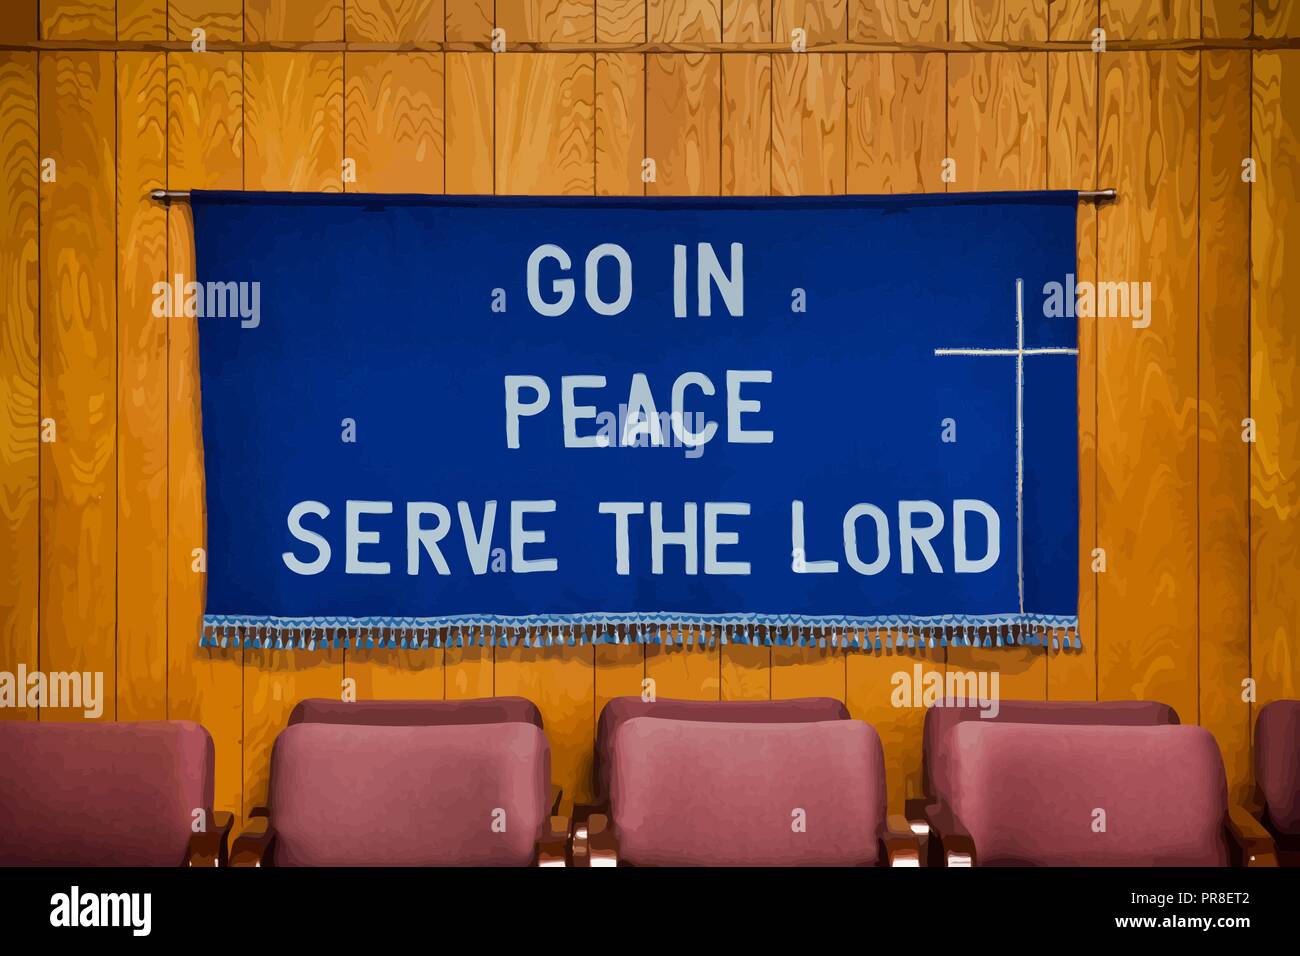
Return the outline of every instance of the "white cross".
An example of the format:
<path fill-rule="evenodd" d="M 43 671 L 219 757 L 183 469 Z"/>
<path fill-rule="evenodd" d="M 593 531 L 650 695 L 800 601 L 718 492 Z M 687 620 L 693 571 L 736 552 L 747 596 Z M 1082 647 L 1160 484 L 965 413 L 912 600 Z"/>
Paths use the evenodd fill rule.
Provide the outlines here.
<path fill-rule="evenodd" d="M 986 356 L 1005 357 L 1014 356 L 1016 360 L 1016 499 L 1017 521 L 1017 562 L 1019 609 L 1024 614 L 1023 551 L 1022 504 L 1023 500 L 1023 365 L 1025 356 L 1050 355 L 1078 355 L 1078 348 L 1051 347 L 1026 349 L 1024 345 L 1023 300 L 1023 280 L 1018 278 L 1016 282 L 1016 318 L 1017 344 L 1015 348 L 939 348 L 934 350 L 935 356 Z"/>

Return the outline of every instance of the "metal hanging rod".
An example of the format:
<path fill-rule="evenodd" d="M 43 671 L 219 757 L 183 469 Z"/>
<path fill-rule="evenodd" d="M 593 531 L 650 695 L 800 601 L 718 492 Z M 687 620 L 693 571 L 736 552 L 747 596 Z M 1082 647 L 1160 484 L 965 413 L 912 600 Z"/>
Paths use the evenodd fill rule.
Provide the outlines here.
<path fill-rule="evenodd" d="M 187 202 L 190 198 L 190 190 L 173 190 L 155 189 L 150 192 L 150 198 L 154 201 L 166 204 L 174 202 Z M 1099 190 L 1078 190 L 1079 201 L 1099 203 L 1114 201 L 1117 197 L 1117 191 L 1113 187 Z"/>

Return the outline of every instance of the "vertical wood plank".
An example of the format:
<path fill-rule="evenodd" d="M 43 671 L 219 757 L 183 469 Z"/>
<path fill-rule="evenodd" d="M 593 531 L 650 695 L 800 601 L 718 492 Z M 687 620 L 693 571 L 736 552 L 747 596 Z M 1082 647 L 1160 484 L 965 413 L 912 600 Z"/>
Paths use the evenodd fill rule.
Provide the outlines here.
<path fill-rule="evenodd" d="M 828 43 L 847 40 L 848 35 L 847 0 L 772 0 L 773 38 L 775 42 L 792 43 L 794 29 L 803 29 L 806 43 Z"/>
<path fill-rule="evenodd" d="M 167 0 L 117 0 L 116 15 L 118 40 L 138 40 L 161 41 L 168 39 L 167 30 Z"/>
<path fill-rule="evenodd" d="M 445 646 L 444 663 L 444 693 L 447 700 L 484 698 L 494 696 L 494 647 L 466 643 L 460 647 Z"/>
<path fill-rule="evenodd" d="M 149 191 L 166 185 L 166 63 L 164 54 L 124 52 L 117 54 L 118 375 L 117 522 L 117 614 L 119 719 L 154 720 L 166 717 L 167 609 L 167 317 L 153 314 L 153 284 L 167 279 L 167 228 L 165 208 L 149 199 Z"/>
<path fill-rule="evenodd" d="M 723 0 L 722 11 L 723 39 L 729 43 L 752 42 L 765 42 L 773 39 L 773 0 Z M 604 16 L 604 5 L 601 6 L 601 16 Z"/>
<path fill-rule="evenodd" d="M 772 188 L 772 56 L 768 54 L 729 54 L 722 57 L 723 74 L 722 79 L 723 105 L 722 128 L 722 192 L 727 195 L 769 195 Z"/>
<path fill-rule="evenodd" d="M 1092 40 L 1094 30 L 1098 27 L 1099 7 L 1098 0 L 1048 0 L 1047 11 L 1050 39 L 1055 41 L 1074 40 Z"/>
<path fill-rule="evenodd" d="M 847 191 L 853 193 L 943 192 L 942 161 L 945 154 L 945 60 L 943 54 L 866 53 L 848 55 Z"/>
<path fill-rule="evenodd" d="M 489 40 L 493 28 L 494 0 L 445 0 L 445 33 L 447 41 L 462 41 L 485 42 Z"/>
<path fill-rule="evenodd" d="M 1046 179 L 1047 118 L 1046 113 L 1047 62 L 1045 53 L 954 53 L 948 55 L 948 155 L 956 161 L 956 182 L 950 185 L 950 191 L 1032 189 L 1044 187 Z"/>
<path fill-rule="evenodd" d="M 1247 38 L 1252 32 L 1252 10 L 1255 0 L 1201 0 L 1201 35 L 1207 39 L 1214 38 Z"/>
<path fill-rule="evenodd" d="M 722 0 L 646 0 L 646 20 L 647 40 L 651 42 L 697 42 L 720 41 L 722 37 Z"/>
<path fill-rule="evenodd" d="M 363 42 L 440 41 L 444 39 L 446 12 L 443 0 L 349 0 L 346 4 L 346 37 L 351 42 Z"/>
<path fill-rule="evenodd" d="M 1096 544 L 1097 418 L 1097 318 L 1080 316 L 1076 318 L 1078 329 L 1078 434 L 1079 548 L 1078 633 L 1083 649 L 1049 648 L 1047 666 L 1047 697 L 1051 700 L 1096 700 L 1096 575 L 1092 570 L 1092 551 Z M 1055 190 L 1096 188 L 1097 142 L 1097 56 L 1088 51 L 1048 54 L 1049 107 L 1047 187 Z M 1083 202 L 1077 206 L 1077 282 L 1096 282 L 1097 205 Z"/>
<path fill-rule="evenodd" d="M 515 42 L 567 42 L 572 43 L 595 42 L 596 0 L 513 0 L 496 6 L 496 26 L 506 31 L 507 50 Z"/>
<path fill-rule="evenodd" d="M 595 58 L 596 81 L 595 112 L 596 194 L 601 195 L 643 195 L 645 191 L 642 170 L 646 142 L 645 57 L 640 54 L 598 53 Z"/>
<path fill-rule="evenodd" d="M 593 194 L 595 187 L 595 71 L 593 53 L 505 53 L 497 56 L 496 111 L 496 191 L 501 194 Z"/>
<path fill-rule="evenodd" d="M 116 35 L 116 19 L 115 0 L 41 0 L 41 38 L 47 40 L 113 40 Z"/>
<path fill-rule="evenodd" d="M 242 651 L 239 647 L 199 648 L 205 588 L 204 575 L 195 571 L 194 548 L 206 548 L 196 319 L 179 316 L 168 319 L 168 663 L 167 686 L 169 719 L 191 719 L 205 726 L 214 739 L 216 758 L 214 806 L 243 818 L 243 744 Z M 210 188 L 239 189 L 243 187 L 243 96 L 241 54 L 170 52 L 167 56 L 167 187 L 173 189 Z M 187 281 L 194 277 L 193 221 L 188 203 L 168 206 L 168 275 Z"/>
<path fill-rule="evenodd" d="M 951 39 L 956 42 L 996 41 L 1009 43 L 1047 41 L 1049 8 L 1046 0 L 953 0 L 949 3 L 951 22 Z"/>
<path fill-rule="evenodd" d="M 830 697 L 844 701 L 847 695 L 847 656 L 851 652 L 831 647 L 781 647 L 772 647 L 771 686 L 771 698 L 778 699 L 801 697 Z"/>
<path fill-rule="evenodd" d="M 1200 0 L 1100 0 L 1100 23 L 1110 40 L 1143 40 L 1196 38 L 1200 36 Z"/>
<path fill-rule="evenodd" d="M 846 158 L 846 59 L 844 54 L 773 54 L 772 106 L 772 192 L 777 195 L 840 195 L 845 191 Z"/>
<path fill-rule="evenodd" d="M 41 333 L 40 415 L 54 420 L 58 440 L 41 444 L 41 589 L 39 662 L 42 670 L 90 672 L 103 675 L 103 719 L 115 717 L 116 632 L 116 387 L 115 228 L 116 224 L 114 55 L 108 52 L 41 53 L 39 95 L 41 153 L 57 162 L 57 180 L 40 184 Z M 40 719 L 82 720 L 82 709 L 44 709 Z"/>
<path fill-rule="evenodd" d="M 350 192 L 442 193 L 444 166 L 443 53 L 348 53 L 344 55 L 346 77 L 345 156 L 355 161 L 356 181 L 345 185 Z"/>
<path fill-rule="evenodd" d="M 203 29 L 207 41 L 239 41 L 243 39 L 243 0 L 169 0 L 167 20 L 173 40 L 192 41 L 194 29 Z"/>
<path fill-rule="evenodd" d="M 1099 210 L 1099 282 L 1151 282 L 1150 327 L 1134 328 L 1129 318 L 1099 318 L 1098 509 L 1099 543 L 1108 556 L 1107 571 L 1098 580 L 1098 678 L 1100 699 L 1152 698 L 1172 705 L 1185 723 L 1197 720 L 1196 466 L 1196 259 L 1185 252 L 1196 247 L 1198 174 L 1196 120 L 1199 105 L 1198 58 L 1193 52 L 1103 54 L 1101 64 L 1099 179 L 1117 188 L 1120 200 Z"/>
<path fill-rule="evenodd" d="M 1250 712 L 1241 687 L 1250 670 L 1249 584 L 1250 572 L 1249 507 L 1250 446 L 1242 441 L 1242 421 L 1249 413 L 1250 237 L 1250 186 L 1242 181 L 1242 160 L 1251 152 L 1250 55 L 1247 51 L 1203 51 L 1201 59 L 1199 330 L 1198 491 L 1199 681 L 1200 723 L 1215 733 L 1224 759 L 1231 795 L 1242 803 L 1250 797 L 1251 763 Z"/>
<path fill-rule="evenodd" d="M 719 648 L 719 695 L 722 700 L 766 700 L 772 698 L 773 670 L 773 649 L 769 647 L 731 643 Z"/>
<path fill-rule="evenodd" d="M 39 38 L 40 22 L 39 0 L 12 0 L 0 7 L 0 43 L 27 44 L 33 43 Z M 33 104 L 36 99 L 33 93 Z"/>
<path fill-rule="evenodd" d="M 294 41 L 340 41 L 344 39 L 344 0 L 244 0 L 245 39 L 249 42 Z"/>
<path fill-rule="evenodd" d="M 655 163 L 655 180 L 647 184 L 647 195 L 718 195 L 721 185 L 721 71 L 720 56 L 704 54 L 654 55 L 646 56 L 647 156 Z"/>
<path fill-rule="evenodd" d="M 315 191 L 336 192 L 342 190 L 342 102 L 343 98 L 342 55 L 335 53 L 248 53 L 244 55 L 246 163 L 247 188 L 265 190 Z"/>
<path fill-rule="evenodd" d="M 35 52 L 0 52 L 0 231 L 0 609 L 0 669 L 14 673 L 20 664 L 34 670 L 38 665 L 38 635 L 41 552 L 40 529 L 40 341 L 38 233 L 38 66 Z M 0 708 L 0 719 L 38 719 L 35 709 Z"/>
<path fill-rule="evenodd" d="M 1251 451 L 1251 663 L 1260 705 L 1278 698 L 1300 698 L 1300 652 L 1296 651 L 1300 624 L 1300 602 L 1295 585 L 1295 570 L 1300 564 L 1300 429 L 1295 410 L 1300 402 L 1300 335 L 1295 317 L 1300 309 L 1300 272 L 1294 265 L 1300 241 L 1300 51 L 1255 52 L 1253 70 L 1253 152 L 1260 174 L 1251 189 L 1251 415 L 1256 423 L 1258 438 Z"/>
<path fill-rule="evenodd" d="M 494 190 L 494 53 L 446 53 L 445 58 L 445 105 L 447 118 L 445 134 L 445 187 L 448 194 L 491 194 Z"/>
<path fill-rule="evenodd" d="M 857 41 L 885 40 L 904 42 L 942 42 L 948 38 L 948 0 L 854 0 L 849 13 L 849 39 Z"/>
<path fill-rule="evenodd" d="M 645 678 L 653 683 L 650 688 L 655 699 L 719 700 L 721 696 L 720 650 L 716 642 L 710 647 L 699 647 L 701 636 L 695 629 L 678 629 L 677 633 L 683 642 L 679 647 L 676 643 L 650 644 L 645 647 Z M 687 643 L 693 635 L 696 642 L 694 648 Z"/>
<path fill-rule="evenodd" d="M 1300 7 L 1291 0 L 1253 0 L 1254 14 L 1253 18 L 1255 34 L 1261 37 L 1282 38 L 1293 38 L 1300 37 Z"/>

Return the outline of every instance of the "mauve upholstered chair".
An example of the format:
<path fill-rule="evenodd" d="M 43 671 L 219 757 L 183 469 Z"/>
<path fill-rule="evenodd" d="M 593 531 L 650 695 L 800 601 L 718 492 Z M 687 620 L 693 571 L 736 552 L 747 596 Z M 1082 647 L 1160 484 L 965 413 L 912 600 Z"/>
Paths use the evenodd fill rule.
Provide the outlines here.
<path fill-rule="evenodd" d="M 793 723 L 739 723 L 640 717 L 621 722 L 612 744 L 619 756 L 610 773 L 610 811 L 590 817 L 588 853 L 576 865 L 817 866 L 919 865 L 919 849 L 903 818 L 887 819 L 883 752 L 878 734 L 868 723 L 846 720 Z"/>
<path fill-rule="evenodd" d="M 976 706 L 958 705 L 950 699 L 926 710 L 922 738 L 922 797 L 906 800 L 905 813 L 913 829 L 923 836 L 927 833 L 926 807 L 942 800 L 945 795 L 942 744 L 950 728 L 967 721 L 1067 725 L 1154 726 L 1179 724 L 1178 715 L 1172 707 L 1155 701 L 1055 701 L 999 700 L 996 716 L 984 718 L 982 709 Z M 930 863 L 941 862 L 931 858 Z"/>
<path fill-rule="evenodd" d="M 288 720 L 288 726 L 303 723 L 319 723 L 382 726 L 452 726 L 512 722 L 529 723 L 543 730 L 542 716 L 536 704 L 522 697 L 504 696 L 500 697 L 455 700 L 372 700 L 347 702 L 335 699 L 321 698 L 304 699 L 295 706 Z M 563 794 L 561 786 L 551 785 L 551 814 L 559 814 Z M 254 817 L 265 815 L 266 808 L 256 806 L 251 813 Z"/>
<path fill-rule="evenodd" d="M 1281 862 L 1286 866 L 1300 865 L 1300 700 L 1278 700 L 1266 704 L 1258 714 L 1255 731 L 1255 749 L 1256 799 L 1261 820 L 1277 842 Z"/>
<path fill-rule="evenodd" d="M 616 759 L 613 743 L 618 729 L 629 720 L 648 717 L 690 721 L 757 723 L 783 722 L 794 723 L 849 719 L 849 712 L 841 701 L 831 698 L 802 698 L 762 701 L 706 701 L 662 699 L 647 702 L 638 696 L 612 698 L 603 708 L 598 719 L 593 762 L 593 789 L 596 795 L 591 803 L 575 804 L 572 817 L 574 831 L 573 848 L 576 854 L 584 854 L 586 846 L 587 820 L 594 813 L 608 813 L 609 778 Z"/>
<path fill-rule="evenodd" d="M 213 810 L 214 748 L 210 734 L 199 724 L 180 721 L 76 723 L 0 721 L 0 866 L 216 866 L 225 864 L 227 839 L 234 816 Z"/>
<path fill-rule="evenodd" d="M 492 723 L 431 726 L 384 726 L 326 723 L 296 723 L 279 734 L 272 752 L 268 815 L 252 819 L 231 849 L 232 866 L 493 866 L 564 865 L 568 820 L 550 815 L 550 750 L 542 730 L 530 722 Z"/>
<path fill-rule="evenodd" d="M 1195 726 L 1048 725 L 966 721 L 948 730 L 943 745 L 946 796 L 926 809 L 932 835 L 947 866 L 1178 866 L 1275 865 L 1276 859 L 1268 833 L 1242 808 L 1229 808 L 1225 772 L 1217 744 L 1209 731 Z"/>

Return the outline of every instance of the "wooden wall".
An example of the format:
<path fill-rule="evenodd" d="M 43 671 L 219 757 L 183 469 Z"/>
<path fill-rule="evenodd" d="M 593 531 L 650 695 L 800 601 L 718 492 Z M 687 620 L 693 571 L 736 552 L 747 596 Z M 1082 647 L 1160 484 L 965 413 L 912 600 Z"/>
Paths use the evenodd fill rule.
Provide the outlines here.
<path fill-rule="evenodd" d="M 890 800 L 896 807 L 919 786 L 920 711 L 890 706 L 890 675 L 919 661 L 932 668 L 999 669 L 1004 698 L 1159 698 L 1218 735 L 1236 797 L 1249 793 L 1252 713 L 1241 682 L 1254 678 L 1259 702 L 1300 695 L 1300 418 L 1294 406 L 1300 391 L 1300 4 L 1282 0 L 382 0 L 7 0 L 0 16 L 0 303 L 0 669 L 103 670 L 109 718 L 201 720 L 218 742 L 218 806 L 244 812 L 265 798 L 269 747 L 298 698 L 337 695 L 349 677 L 362 697 L 529 696 L 543 708 L 557 774 L 571 798 L 588 794 L 593 725 L 602 703 L 655 679 L 659 696 L 736 699 L 830 694 L 879 728 L 887 749 Z M 1079 277 L 1151 282 L 1156 299 L 1148 329 L 1110 318 L 1080 324 L 1081 651 L 957 649 L 879 655 L 781 648 L 582 648 L 311 653 L 197 649 L 203 582 L 191 565 L 205 533 L 193 321 L 152 318 L 151 283 L 190 268 L 193 241 L 187 208 L 148 202 L 151 187 L 341 190 L 344 157 L 356 160 L 355 190 L 468 193 L 769 194 L 1118 187 L 1118 203 L 1079 206 Z M 492 24 L 505 29 L 506 53 L 490 52 Z M 791 29 L 806 29 L 807 53 L 790 52 Z M 207 52 L 191 51 L 192 28 L 206 30 Z M 639 177 L 644 156 L 656 159 L 656 182 Z M 1106 572 L 1092 573 L 1092 548 L 1105 549 Z M 1241 441 L 1246 416 L 1257 422 L 1257 442 Z M 1096 27 L 1106 30 L 1106 53 L 1089 48 Z M 941 180 L 943 159 L 956 160 L 956 182 Z M 1242 182 L 1244 160 L 1254 159 L 1257 182 Z M 52 420 L 56 441 L 42 441 L 42 420 Z"/>

